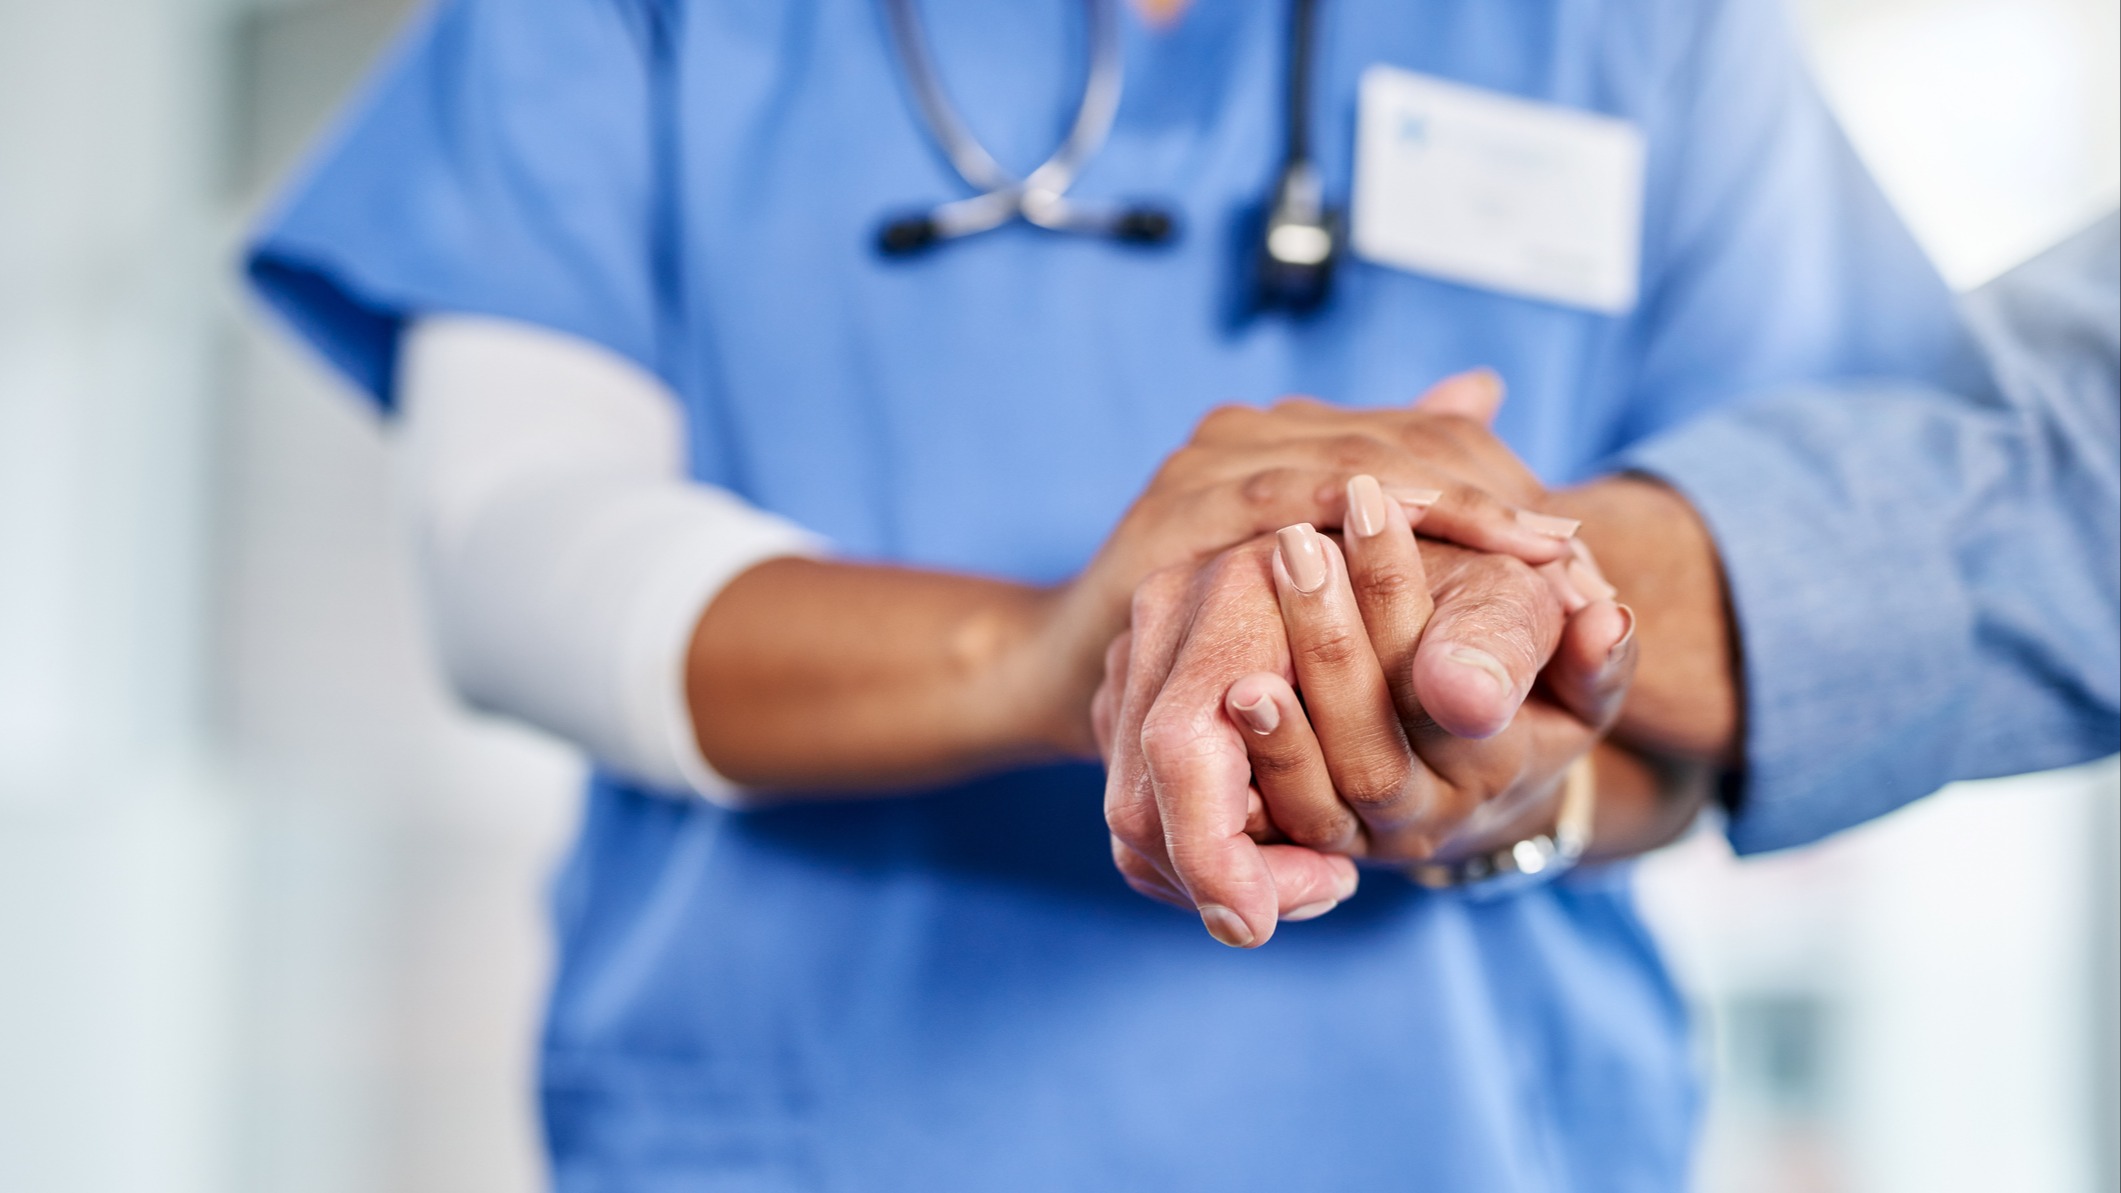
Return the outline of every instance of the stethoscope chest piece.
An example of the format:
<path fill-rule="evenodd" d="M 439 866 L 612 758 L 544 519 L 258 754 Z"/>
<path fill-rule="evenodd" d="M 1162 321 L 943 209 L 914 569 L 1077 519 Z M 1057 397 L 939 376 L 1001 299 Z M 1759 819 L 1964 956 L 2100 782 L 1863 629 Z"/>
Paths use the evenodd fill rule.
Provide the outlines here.
<path fill-rule="evenodd" d="M 1292 0 L 1284 101 L 1285 133 L 1284 155 L 1266 208 L 1259 221 L 1254 246 L 1252 305 L 1254 312 L 1276 310 L 1300 316 L 1317 310 L 1328 298 L 1335 269 L 1344 248 L 1344 231 L 1339 212 L 1325 201 L 1324 187 L 1309 147 L 1310 83 L 1317 0 Z"/>
<path fill-rule="evenodd" d="M 1323 305 L 1330 292 L 1333 275 L 1343 248 L 1343 227 L 1338 211 L 1325 204 L 1316 171 L 1307 159 L 1286 162 L 1269 207 L 1260 222 L 1253 271 L 1253 303 L 1256 310 L 1279 310 L 1294 314 L 1307 314 Z"/>

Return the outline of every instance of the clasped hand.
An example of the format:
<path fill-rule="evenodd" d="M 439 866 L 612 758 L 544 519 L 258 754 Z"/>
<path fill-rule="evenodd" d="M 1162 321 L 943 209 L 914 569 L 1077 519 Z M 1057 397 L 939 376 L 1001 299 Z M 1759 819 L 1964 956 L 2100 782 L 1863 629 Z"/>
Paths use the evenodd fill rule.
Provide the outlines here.
<path fill-rule="evenodd" d="M 1110 643 L 1091 718 L 1108 769 L 1106 812 L 1117 866 L 1136 891 L 1197 911 L 1213 937 L 1237 948 L 1265 943 L 1279 921 L 1315 918 L 1355 892 L 1358 858 L 1400 863 L 1457 858 L 1551 828 L 1554 799 L 1569 766 L 1592 749 L 1617 717 L 1634 665 L 1633 620 L 1564 521 L 1533 513 L 1544 490 L 1488 429 L 1501 391 L 1490 373 L 1455 377 L 1407 410 L 1353 411 L 1297 399 L 1268 410 L 1230 409 L 1209 417 L 1194 436 L 1196 450 L 1309 440 L 1352 472 L 1319 521 L 1247 540 L 1206 560 L 1159 568 L 1135 590 L 1129 628 Z"/>

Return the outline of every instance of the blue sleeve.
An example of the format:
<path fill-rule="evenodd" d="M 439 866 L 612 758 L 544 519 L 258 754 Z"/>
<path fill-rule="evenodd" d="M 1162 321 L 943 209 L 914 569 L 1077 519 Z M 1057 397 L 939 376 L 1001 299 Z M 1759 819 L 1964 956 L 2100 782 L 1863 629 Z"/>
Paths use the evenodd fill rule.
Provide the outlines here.
<path fill-rule="evenodd" d="M 1971 297 L 1966 310 L 1989 364 L 1989 382 L 1966 395 L 1901 385 L 1794 393 L 1698 422 L 1636 449 L 1624 463 L 1675 485 L 1703 514 L 1719 546 L 1743 648 L 1746 698 L 1746 764 L 1728 831 L 1743 852 L 1802 844 L 1894 809 L 1952 781 L 2036 770 L 2088 760 L 2121 750 L 2121 224 L 2111 218 Z"/>
<path fill-rule="evenodd" d="M 658 304 L 655 270 L 656 164 L 651 96 L 657 27 L 644 0 L 443 0 L 416 24 L 321 151 L 262 224 L 247 251 L 246 272 L 261 299 L 358 385 L 388 408 L 398 340 L 406 319 L 438 309 L 534 322 L 597 342 L 652 369 Z"/>
<path fill-rule="evenodd" d="M 1650 152 L 1643 244 L 1645 283 L 1627 375 L 1613 377 L 1624 408 L 1604 447 L 1609 451 L 1680 424 L 1706 410 L 1795 385 L 1883 376 L 1931 384 L 1957 384 L 1979 372 L 1947 287 L 1865 170 L 1817 91 L 1779 0 L 1689 0 L 1663 8 L 1670 68 L 1647 129 Z"/>

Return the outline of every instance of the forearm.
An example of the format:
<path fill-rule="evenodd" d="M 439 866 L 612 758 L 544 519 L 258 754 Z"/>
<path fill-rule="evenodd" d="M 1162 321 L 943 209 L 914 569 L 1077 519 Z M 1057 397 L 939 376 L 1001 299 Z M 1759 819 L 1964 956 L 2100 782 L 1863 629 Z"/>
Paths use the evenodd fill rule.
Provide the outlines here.
<path fill-rule="evenodd" d="M 1579 533 L 1635 616 L 1639 652 L 1636 676 L 1618 724 L 1594 754 L 1599 797 L 1590 860 L 1613 860 L 1652 851 L 1682 836 L 1710 797 L 1717 768 L 1731 764 L 1742 750 L 1742 688 L 1736 637 L 1713 539 L 1693 509 L 1682 496 L 1652 480 L 1620 475 L 1554 494 L 1547 510 L 1583 521 Z"/>
<path fill-rule="evenodd" d="M 1609 739 L 1598 746 L 1593 755 L 1597 797 L 1592 838 L 1586 860 L 1597 862 L 1636 856 L 1668 845 L 1685 834 L 1712 793 L 1713 769 L 1705 765 L 1652 756 Z"/>
<path fill-rule="evenodd" d="M 724 588 L 699 621 L 687 658 L 687 687 L 700 747 L 716 771 L 751 789 L 746 802 L 772 802 L 775 790 L 883 791 L 1076 752 L 1085 729 L 1064 710 L 1088 706 L 1089 690 L 1043 645 L 1057 597 L 1049 591 L 987 579 L 915 570 L 781 558 L 748 570 Z"/>

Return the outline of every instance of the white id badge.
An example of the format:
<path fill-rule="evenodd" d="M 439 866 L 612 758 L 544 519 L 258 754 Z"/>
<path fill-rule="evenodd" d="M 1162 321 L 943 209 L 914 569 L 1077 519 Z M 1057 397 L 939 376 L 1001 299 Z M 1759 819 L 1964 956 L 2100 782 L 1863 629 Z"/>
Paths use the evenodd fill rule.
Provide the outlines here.
<path fill-rule="evenodd" d="M 1619 119 L 1503 95 L 1378 64 L 1366 70 L 1361 80 L 1353 204 L 1353 250 L 1372 262 L 1468 284 L 1612 314 L 1626 313 L 1637 300 L 1645 146 L 1639 129 Z"/>

